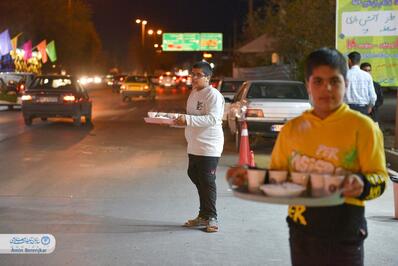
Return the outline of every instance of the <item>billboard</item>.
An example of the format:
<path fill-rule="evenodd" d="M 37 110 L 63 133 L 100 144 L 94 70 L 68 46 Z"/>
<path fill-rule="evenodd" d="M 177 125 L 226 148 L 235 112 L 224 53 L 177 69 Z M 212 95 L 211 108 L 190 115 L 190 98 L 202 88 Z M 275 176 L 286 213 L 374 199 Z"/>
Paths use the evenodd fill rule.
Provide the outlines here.
<path fill-rule="evenodd" d="M 357 51 L 361 54 L 362 58 L 361 62 L 369 62 L 372 66 L 372 75 L 374 80 L 378 82 L 383 86 L 398 86 L 398 0 L 371 1 L 363 0 L 337 0 L 336 11 L 336 48 L 344 54 L 347 54 L 353 51 Z"/>
<path fill-rule="evenodd" d="M 164 33 L 163 38 L 162 47 L 163 51 L 222 51 L 223 36 L 222 33 Z"/>

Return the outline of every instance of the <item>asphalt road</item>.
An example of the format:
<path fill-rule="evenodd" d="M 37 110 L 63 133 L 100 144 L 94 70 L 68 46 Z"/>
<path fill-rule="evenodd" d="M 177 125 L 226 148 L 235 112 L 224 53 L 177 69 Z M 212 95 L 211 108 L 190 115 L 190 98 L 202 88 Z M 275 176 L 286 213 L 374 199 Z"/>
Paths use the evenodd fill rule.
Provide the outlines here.
<path fill-rule="evenodd" d="M 227 135 L 224 151 L 217 174 L 220 232 L 211 235 L 199 229 L 188 229 L 180 226 L 187 219 L 196 216 L 198 204 L 196 193 L 186 174 L 187 163 L 186 148 L 183 130 L 179 129 L 145 124 L 143 118 L 149 110 L 180 112 L 184 110 L 186 94 L 167 92 L 159 94 L 156 102 L 138 101 L 123 103 L 119 96 L 104 88 L 90 91 L 94 102 L 93 126 L 74 127 L 69 119 L 51 119 L 47 122 L 35 121 L 32 127 L 25 127 L 19 111 L 0 111 L 0 233 L 50 233 L 55 236 L 57 243 L 55 251 L 49 255 L 0 255 L 0 265 L 290 265 L 287 229 L 285 222 L 286 206 L 262 204 L 237 199 L 231 194 L 224 179 L 225 171 L 238 160 L 233 143 Z M 393 218 L 392 190 L 390 185 L 383 198 L 368 203 L 367 212 L 370 235 L 366 242 L 366 265 L 398 265 L 397 249 L 398 223 Z M 263 150 L 270 150 L 273 142 L 262 142 Z"/>

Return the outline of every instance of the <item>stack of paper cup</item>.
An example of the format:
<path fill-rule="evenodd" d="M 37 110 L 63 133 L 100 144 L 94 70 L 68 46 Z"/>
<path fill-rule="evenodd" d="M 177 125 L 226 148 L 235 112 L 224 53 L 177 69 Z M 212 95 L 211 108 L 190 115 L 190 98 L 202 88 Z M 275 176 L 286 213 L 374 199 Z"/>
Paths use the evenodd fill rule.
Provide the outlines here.
<path fill-rule="evenodd" d="M 260 191 L 259 187 L 264 184 L 265 179 L 266 171 L 265 169 L 254 168 L 250 168 L 247 170 L 248 184 L 248 188 L 249 192 L 256 193 L 260 192 Z"/>

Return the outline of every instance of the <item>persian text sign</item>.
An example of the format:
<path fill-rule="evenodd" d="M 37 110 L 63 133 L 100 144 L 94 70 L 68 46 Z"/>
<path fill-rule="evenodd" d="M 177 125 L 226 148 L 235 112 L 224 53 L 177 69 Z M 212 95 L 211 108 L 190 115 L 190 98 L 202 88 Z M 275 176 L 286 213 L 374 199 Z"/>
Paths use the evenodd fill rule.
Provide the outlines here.
<path fill-rule="evenodd" d="M 372 64 L 372 75 L 374 80 L 380 82 L 382 86 L 398 86 L 398 0 L 369 1 L 361 0 L 337 0 L 336 25 L 336 48 L 345 54 L 355 51 L 361 53 L 362 57 L 361 62 L 368 62 Z"/>

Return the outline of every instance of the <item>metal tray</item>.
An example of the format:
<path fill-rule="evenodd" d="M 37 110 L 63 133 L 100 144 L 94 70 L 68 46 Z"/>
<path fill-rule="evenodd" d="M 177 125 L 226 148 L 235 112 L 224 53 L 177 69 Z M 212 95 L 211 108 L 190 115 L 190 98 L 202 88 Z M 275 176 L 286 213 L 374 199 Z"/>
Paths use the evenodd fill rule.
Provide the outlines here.
<path fill-rule="evenodd" d="M 169 118 L 163 118 L 157 117 L 153 118 L 145 117 L 144 119 L 146 123 L 153 124 L 173 125 L 174 124 L 174 120 Z"/>
<path fill-rule="evenodd" d="M 341 190 L 329 196 L 325 197 L 316 198 L 308 197 L 273 197 L 267 196 L 261 192 L 257 194 L 248 192 L 247 188 L 234 188 L 233 191 L 234 196 L 245 200 L 258 202 L 262 202 L 271 204 L 290 205 L 303 205 L 311 207 L 320 207 L 333 206 L 340 205 L 344 203 L 344 197 L 341 196 Z"/>

